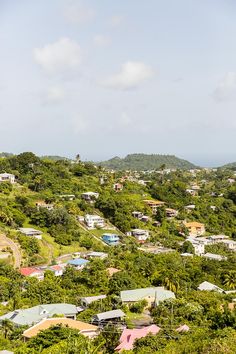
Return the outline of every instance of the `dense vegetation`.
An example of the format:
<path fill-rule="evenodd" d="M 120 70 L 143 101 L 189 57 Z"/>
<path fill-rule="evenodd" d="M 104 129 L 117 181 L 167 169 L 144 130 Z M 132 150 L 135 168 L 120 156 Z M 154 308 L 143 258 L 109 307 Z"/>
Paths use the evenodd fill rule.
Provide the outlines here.
<path fill-rule="evenodd" d="M 90 163 L 42 159 L 31 153 L 25 153 L 15 156 L 10 156 L 0 159 L 0 172 L 14 173 L 18 181 L 13 185 L 7 182 L 0 183 L 0 229 L 17 245 L 21 245 L 22 266 L 49 265 L 55 264 L 63 254 L 89 250 L 108 252 L 108 257 L 103 260 L 92 260 L 81 272 L 68 266 L 62 276 L 56 277 L 49 269 L 45 273 L 44 280 L 40 281 L 32 277 L 24 277 L 14 268 L 12 259 L 0 262 L 0 310 L 2 315 L 13 310 L 41 304 L 63 302 L 79 305 L 81 297 L 103 294 L 107 295 L 106 299 L 93 303 L 77 316 L 79 320 L 90 322 L 93 314 L 114 309 L 122 309 L 126 314 L 126 323 L 129 328 L 134 327 L 136 322 L 146 319 L 145 302 L 139 302 L 129 308 L 121 303 L 119 293 L 123 290 L 154 286 L 163 286 L 175 292 L 177 299 L 165 301 L 155 308 L 150 309 L 150 315 L 154 323 L 161 327 L 159 334 L 139 339 L 130 354 L 141 354 L 158 353 L 162 354 L 223 353 L 234 354 L 236 350 L 236 310 L 234 305 L 235 293 L 226 294 L 196 290 L 201 282 L 208 281 L 226 290 L 236 290 L 236 253 L 229 250 L 222 244 L 207 246 L 207 251 L 225 256 L 223 261 L 211 260 L 199 256 L 181 257 L 182 252 L 194 253 L 190 242 L 186 241 L 187 232 L 184 228 L 183 221 L 198 221 L 205 224 L 207 235 L 224 233 L 236 240 L 236 187 L 232 180 L 235 176 L 233 171 L 228 169 L 189 171 L 161 172 L 135 175 L 119 172 L 111 173 Z M 15 354 L 58 353 L 78 354 L 113 353 L 122 331 L 118 328 L 108 324 L 93 342 L 73 330 L 57 326 L 41 333 L 24 344 L 21 332 L 26 328 L 14 328 L 9 321 L 5 321 L 0 328 L 0 349 L 13 350 Z M 104 217 L 108 228 L 115 227 L 121 238 L 120 246 L 109 247 L 102 243 L 100 237 L 104 231 L 99 229 L 87 230 L 78 220 L 77 215 L 96 214 Z M 172 252 L 161 254 L 150 253 L 141 249 L 134 237 L 124 235 L 133 228 L 142 228 L 150 231 L 150 238 L 143 248 L 164 246 L 170 248 Z M 27 237 L 18 232 L 18 227 L 35 227 L 43 232 L 42 240 Z M 154 215 L 143 199 L 155 199 L 166 202 Z M 80 193 L 91 191 L 100 193 L 98 199 L 92 203 L 87 203 L 82 198 Z M 150 218 L 145 223 L 132 215 L 132 211 L 139 211 Z M 177 217 L 167 218 L 165 208 L 173 208 L 179 211 Z M 176 328 L 184 323 L 191 329 L 185 333 L 176 333 Z M 195 185 L 199 186 L 198 192 L 194 196 L 185 191 Z M 52 210 L 36 205 L 39 200 L 54 206 Z M 112 186 L 116 182 L 123 183 L 123 189 L 117 193 Z M 109 277 L 107 270 L 110 266 L 120 271 Z M 195 205 L 194 209 L 185 209 L 189 205 Z M 67 195 L 73 195 L 72 201 Z M 139 183 L 145 179 L 146 183 Z"/>
<path fill-rule="evenodd" d="M 159 169 L 164 166 L 167 168 L 171 168 L 173 169 L 177 168 L 182 169 L 190 169 L 195 167 L 194 164 L 182 159 L 178 158 L 173 155 L 162 155 L 154 154 L 150 155 L 146 154 L 130 154 L 123 158 L 115 157 L 107 161 L 102 161 L 99 165 L 110 169 L 119 170 L 138 170 L 136 171 L 145 170 L 154 170 Z"/>

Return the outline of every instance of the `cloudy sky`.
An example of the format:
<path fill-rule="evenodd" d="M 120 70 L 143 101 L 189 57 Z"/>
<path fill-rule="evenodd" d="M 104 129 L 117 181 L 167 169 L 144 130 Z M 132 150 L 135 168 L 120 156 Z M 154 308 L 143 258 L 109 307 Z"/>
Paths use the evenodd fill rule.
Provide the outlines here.
<path fill-rule="evenodd" d="M 85 159 L 100 160 L 135 152 L 173 154 L 203 165 L 213 165 L 236 160 L 236 0 L 118 0 L 0 0 L 0 110 L 1 128 L 0 151 L 14 152 L 33 151 L 38 154 L 52 154 L 73 157 L 78 153 Z"/>

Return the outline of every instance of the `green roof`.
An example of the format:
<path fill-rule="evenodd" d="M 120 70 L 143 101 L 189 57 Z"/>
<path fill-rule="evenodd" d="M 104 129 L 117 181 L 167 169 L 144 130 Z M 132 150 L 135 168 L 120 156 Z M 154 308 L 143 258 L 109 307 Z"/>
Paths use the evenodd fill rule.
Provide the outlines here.
<path fill-rule="evenodd" d="M 7 319 L 14 323 L 15 325 L 20 326 L 27 325 L 31 325 L 40 321 L 45 318 L 52 317 L 56 314 L 62 314 L 66 316 L 73 316 L 77 314 L 77 309 L 75 305 L 63 303 L 56 304 L 46 304 L 35 306 L 31 308 L 25 309 L 21 309 L 10 312 L 0 317 L 0 321 Z"/>
<path fill-rule="evenodd" d="M 155 303 L 158 304 L 162 301 L 172 298 L 175 298 L 175 294 L 171 291 L 167 290 L 163 287 L 152 287 L 148 288 L 145 288 L 130 290 L 121 291 L 120 295 L 121 297 L 122 302 L 136 302 L 145 299 L 149 297 L 155 299 Z"/>

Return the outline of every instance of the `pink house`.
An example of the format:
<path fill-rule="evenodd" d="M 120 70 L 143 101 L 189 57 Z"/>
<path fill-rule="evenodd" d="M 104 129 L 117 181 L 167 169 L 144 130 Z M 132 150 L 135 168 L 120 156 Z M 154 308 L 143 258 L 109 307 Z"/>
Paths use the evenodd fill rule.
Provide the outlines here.
<path fill-rule="evenodd" d="M 160 330 L 161 328 L 155 325 L 151 325 L 140 329 L 126 329 L 123 331 L 119 341 L 120 341 L 120 343 L 115 349 L 115 351 L 120 352 L 122 352 L 122 350 L 132 350 L 135 340 L 140 338 L 145 337 L 149 334 L 157 334 Z"/>

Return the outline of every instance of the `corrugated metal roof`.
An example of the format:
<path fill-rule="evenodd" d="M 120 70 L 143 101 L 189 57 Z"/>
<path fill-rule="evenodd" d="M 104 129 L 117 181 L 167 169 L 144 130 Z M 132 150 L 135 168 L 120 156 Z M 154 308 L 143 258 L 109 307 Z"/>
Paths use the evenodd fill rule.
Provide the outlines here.
<path fill-rule="evenodd" d="M 114 310 L 101 313 L 98 314 L 94 316 L 94 319 L 99 321 L 113 319 L 117 318 L 121 318 L 125 317 L 125 313 L 122 310 L 118 309 L 119 310 Z"/>

